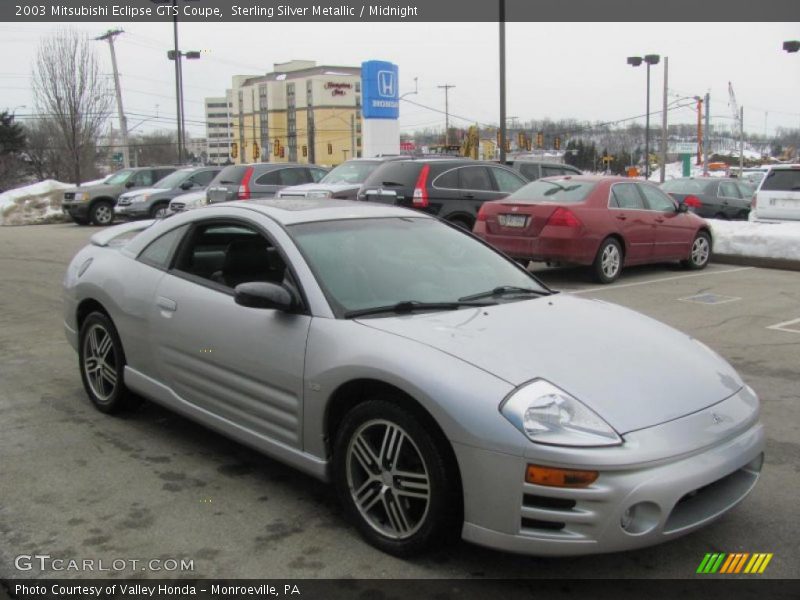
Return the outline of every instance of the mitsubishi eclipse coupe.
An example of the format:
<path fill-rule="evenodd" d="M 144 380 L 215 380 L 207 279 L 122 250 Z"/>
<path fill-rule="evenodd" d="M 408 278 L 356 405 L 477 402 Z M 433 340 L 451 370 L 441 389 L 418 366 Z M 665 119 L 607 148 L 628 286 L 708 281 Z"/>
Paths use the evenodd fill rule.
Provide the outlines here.
<path fill-rule="evenodd" d="M 609 303 L 553 292 L 517 264 L 468 233 L 428 215 L 398 207 L 346 201 L 285 199 L 278 201 L 228 203 L 179 214 L 162 221 L 131 223 L 101 231 L 73 258 L 64 279 L 64 322 L 67 338 L 78 353 L 80 375 L 89 398 L 101 412 L 114 413 L 133 406 L 139 397 L 150 399 L 335 486 L 345 509 L 366 541 L 391 554 L 408 557 L 454 535 L 488 547 L 535 555 L 576 555 L 638 548 L 672 539 L 707 525 L 741 501 L 755 487 L 763 461 L 764 436 L 757 397 L 727 362 L 700 341 L 638 313 Z"/>

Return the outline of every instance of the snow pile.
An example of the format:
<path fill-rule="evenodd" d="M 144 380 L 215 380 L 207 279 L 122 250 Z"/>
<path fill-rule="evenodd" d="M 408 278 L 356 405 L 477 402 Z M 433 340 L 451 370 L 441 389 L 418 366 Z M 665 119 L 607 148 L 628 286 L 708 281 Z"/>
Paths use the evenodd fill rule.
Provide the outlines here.
<path fill-rule="evenodd" d="M 679 162 L 666 163 L 665 176 L 665 181 L 683 177 L 683 163 Z M 703 165 L 696 165 L 693 158 L 691 164 L 690 177 L 703 177 Z M 660 166 L 654 166 L 651 171 L 649 181 L 656 183 L 660 183 Z M 725 177 L 727 172 L 723 171 L 709 171 L 709 177 Z"/>
<path fill-rule="evenodd" d="M 0 194 L 0 225 L 22 225 L 42 223 L 65 220 L 61 208 L 64 190 L 76 187 L 70 184 L 48 179 L 43 181 L 11 190 Z M 81 187 L 102 183 L 104 179 L 84 183 Z"/>
<path fill-rule="evenodd" d="M 712 234 L 714 239 L 713 248 L 715 253 L 720 254 L 754 257 L 794 260 L 800 260 L 800 222 L 772 223 L 762 223 L 746 221 L 730 221 L 707 219 L 712 228 Z"/>
<path fill-rule="evenodd" d="M 50 179 L 41 182 L 11 190 L 0 194 L 0 225 L 21 225 L 52 221 L 61 216 L 61 203 L 64 191 L 75 186 Z"/>

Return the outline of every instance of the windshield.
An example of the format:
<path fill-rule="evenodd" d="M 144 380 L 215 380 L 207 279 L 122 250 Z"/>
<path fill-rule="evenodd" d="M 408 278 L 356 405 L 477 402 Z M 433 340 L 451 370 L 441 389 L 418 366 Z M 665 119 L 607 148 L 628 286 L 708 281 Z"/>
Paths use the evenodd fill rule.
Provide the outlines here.
<path fill-rule="evenodd" d="M 530 202 L 579 203 L 584 201 L 596 184 L 595 182 L 580 181 L 569 178 L 551 178 L 547 179 L 541 179 L 527 184 L 505 198 L 502 202 Z"/>
<path fill-rule="evenodd" d="M 675 180 L 666 181 L 661 187 L 663 191 L 680 194 L 703 194 L 708 186 L 712 185 L 714 182 L 700 181 L 692 179 L 673 179 Z"/>
<path fill-rule="evenodd" d="M 511 286 L 547 291 L 536 279 L 504 257 L 465 233 L 432 219 L 415 217 L 396 217 L 331 221 L 300 224 L 288 227 L 290 234 L 310 265 L 333 308 L 339 315 L 356 310 L 393 305 L 404 301 L 425 302 L 453 302 L 503 286 Z M 502 301 L 526 300 L 532 296 L 503 296 Z"/>
<path fill-rule="evenodd" d="M 106 179 L 104 183 L 111 185 L 117 185 L 125 183 L 126 181 L 133 172 L 132 170 L 122 170 L 113 174 Z"/>
<path fill-rule="evenodd" d="M 346 162 L 338 166 L 324 176 L 319 182 L 322 184 L 361 184 L 374 169 L 380 164 L 379 162 L 357 161 Z"/>
<path fill-rule="evenodd" d="M 158 181 L 152 186 L 153 188 L 168 189 L 176 188 L 192 175 L 194 171 L 191 169 L 185 169 L 181 170 L 175 171 Z"/>

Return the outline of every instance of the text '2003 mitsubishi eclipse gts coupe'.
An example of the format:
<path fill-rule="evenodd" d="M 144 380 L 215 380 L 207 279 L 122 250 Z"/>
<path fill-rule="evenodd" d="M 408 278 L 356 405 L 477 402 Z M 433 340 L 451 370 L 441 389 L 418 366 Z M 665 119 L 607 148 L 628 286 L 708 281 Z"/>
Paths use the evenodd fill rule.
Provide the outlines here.
<path fill-rule="evenodd" d="M 638 548 L 676 538 L 711 522 L 742 500 L 756 484 L 763 460 L 764 436 L 757 397 L 727 362 L 699 341 L 640 314 L 612 304 L 551 291 L 524 269 L 470 234 L 425 214 L 399 207 L 323 199 L 223 203 L 158 221 L 127 224 L 101 231 L 73 259 L 65 276 L 65 330 L 79 357 L 80 374 L 88 396 L 98 409 L 110 414 L 130 406 L 141 395 L 318 478 L 332 481 L 349 516 L 367 541 L 386 552 L 407 557 L 455 534 L 480 545 L 533 555 L 572 555 Z"/>

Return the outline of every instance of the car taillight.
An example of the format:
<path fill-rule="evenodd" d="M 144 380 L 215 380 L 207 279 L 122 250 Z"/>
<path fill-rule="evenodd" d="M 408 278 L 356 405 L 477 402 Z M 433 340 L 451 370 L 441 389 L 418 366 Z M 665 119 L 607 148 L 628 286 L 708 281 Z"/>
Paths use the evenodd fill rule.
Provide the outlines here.
<path fill-rule="evenodd" d="M 487 220 L 486 210 L 485 209 L 485 205 L 481 205 L 477 215 L 477 221 L 483 222 Z"/>
<path fill-rule="evenodd" d="M 551 215 L 546 224 L 549 226 L 561 226 L 577 228 L 582 225 L 581 221 L 577 218 L 573 212 L 568 209 L 559 206 Z"/>
<path fill-rule="evenodd" d="M 698 208 L 702 206 L 702 203 L 699 198 L 693 195 L 689 195 L 685 197 L 683 203 L 686 205 L 693 208 Z"/>
<path fill-rule="evenodd" d="M 251 196 L 249 184 L 254 171 L 253 167 L 248 167 L 245 172 L 242 180 L 239 187 L 237 197 L 242 200 L 246 199 L 250 199 Z"/>
<path fill-rule="evenodd" d="M 751 199 L 751 209 L 755 210 L 757 206 L 757 197 L 755 193 L 754 193 Z"/>
<path fill-rule="evenodd" d="M 429 206 L 427 188 L 427 180 L 430 168 L 427 164 L 422 167 L 413 191 L 412 202 L 413 206 L 420 208 Z"/>

